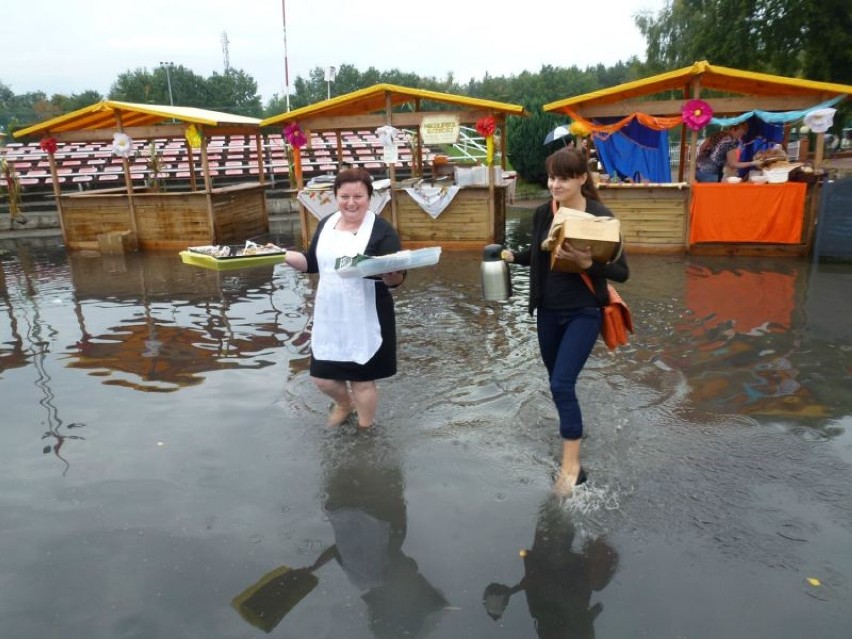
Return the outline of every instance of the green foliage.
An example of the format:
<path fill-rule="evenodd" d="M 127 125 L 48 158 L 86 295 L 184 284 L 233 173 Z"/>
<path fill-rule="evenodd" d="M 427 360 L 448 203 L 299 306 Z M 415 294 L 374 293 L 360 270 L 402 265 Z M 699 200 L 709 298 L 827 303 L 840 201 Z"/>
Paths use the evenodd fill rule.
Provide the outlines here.
<path fill-rule="evenodd" d="M 262 117 L 263 109 L 255 80 L 242 70 L 230 69 L 221 74 L 215 72 L 208 78 L 199 75 L 182 65 L 173 65 L 166 69 L 163 65 L 151 70 L 140 68 L 120 74 L 110 89 L 109 99 L 138 103 L 168 105 L 171 99 L 177 106 L 190 106 L 256 117 Z M 171 97 L 169 91 L 169 82 L 171 86 Z"/>
<path fill-rule="evenodd" d="M 656 16 L 645 11 L 634 18 L 647 43 L 647 63 L 649 72 L 669 70 L 689 65 L 698 60 L 707 60 L 714 64 L 736 68 L 845 84 L 852 84 L 852 13 L 849 0 L 670 0 Z"/>
<path fill-rule="evenodd" d="M 213 102 L 205 108 L 241 115 L 255 117 L 263 117 L 261 98 L 257 93 L 257 82 L 242 70 L 229 69 L 223 74 L 214 73 L 206 81 L 208 94 Z"/>
<path fill-rule="evenodd" d="M 69 96 L 58 94 L 48 97 L 44 92 L 38 91 L 17 95 L 8 87 L 0 81 L 0 130 L 5 130 L 10 133 L 29 124 L 61 115 L 84 107 L 94 102 L 99 102 L 102 98 L 98 92 L 91 90 Z"/>
<path fill-rule="evenodd" d="M 567 123 L 566 117 L 542 112 L 538 109 L 531 109 L 531 115 L 526 118 L 512 118 L 508 124 L 508 139 L 507 156 L 518 175 L 526 181 L 546 187 L 547 183 L 547 175 L 544 164 L 548 155 L 558 149 L 559 142 L 545 145 L 544 141 L 548 133 L 558 125 Z"/>

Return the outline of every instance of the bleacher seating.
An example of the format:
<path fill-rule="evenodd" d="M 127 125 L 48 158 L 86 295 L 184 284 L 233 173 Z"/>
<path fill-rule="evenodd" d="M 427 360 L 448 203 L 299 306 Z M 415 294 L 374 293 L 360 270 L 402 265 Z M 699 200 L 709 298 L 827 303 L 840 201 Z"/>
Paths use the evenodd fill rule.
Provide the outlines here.
<path fill-rule="evenodd" d="M 120 186 L 124 181 L 122 160 L 113 154 L 110 142 L 92 144 L 74 143 L 60 143 L 54 156 L 57 168 L 57 182 L 61 190 L 82 190 Z M 258 174 L 256 141 L 253 136 L 212 136 L 208 144 L 208 161 L 214 186 L 250 179 L 255 180 Z M 176 189 L 185 186 L 190 178 L 190 165 L 185 143 L 179 140 L 156 139 L 152 141 L 140 141 L 135 144 L 135 155 L 129 163 L 133 184 L 144 185 L 153 178 L 148 165 L 152 142 L 162 168 L 161 178 L 167 185 L 174 184 Z M 0 152 L 14 166 L 24 193 L 52 192 L 52 181 L 47 154 L 41 150 L 38 142 L 30 143 L 11 142 L 0 148 Z M 342 163 L 346 166 L 362 166 L 378 177 L 386 177 L 387 167 L 381 162 L 382 147 L 372 131 L 343 131 L 342 136 Z M 318 174 L 336 172 L 338 168 L 337 138 L 334 134 L 312 134 L 309 145 L 302 148 L 302 172 L 306 180 Z M 281 134 L 271 134 L 262 139 L 263 164 L 268 182 L 287 181 L 289 170 L 284 142 Z M 395 166 L 400 173 L 411 169 L 411 150 L 399 141 L 399 160 Z M 202 180 L 201 156 L 196 150 L 193 154 L 196 179 Z M 428 148 L 424 148 L 424 164 L 432 158 Z"/>

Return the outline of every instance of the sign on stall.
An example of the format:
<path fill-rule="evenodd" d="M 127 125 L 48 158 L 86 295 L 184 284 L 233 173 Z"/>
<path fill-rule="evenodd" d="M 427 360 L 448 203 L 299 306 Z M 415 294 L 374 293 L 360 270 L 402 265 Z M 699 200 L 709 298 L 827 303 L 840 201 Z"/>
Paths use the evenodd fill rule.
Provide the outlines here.
<path fill-rule="evenodd" d="M 420 133 L 423 143 L 428 144 L 450 144 L 454 143 L 458 140 L 460 131 L 460 123 L 457 115 L 428 115 L 423 117 L 420 127 Z"/>

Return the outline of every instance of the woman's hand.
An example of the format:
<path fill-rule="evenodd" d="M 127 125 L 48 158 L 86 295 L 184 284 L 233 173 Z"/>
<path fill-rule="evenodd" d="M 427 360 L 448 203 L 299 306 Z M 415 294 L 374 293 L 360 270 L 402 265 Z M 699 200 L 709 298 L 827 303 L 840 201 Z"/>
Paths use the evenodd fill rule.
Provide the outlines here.
<path fill-rule="evenodd" d="M 557 250 L 556 255 L 558 259 L 570 261 L 578 266 L 582 270 L 588 269 L 592 264 L 591 249 L 589 246 L 579 249 L 573 246 L 568 240 L 564 240 Z"/>
<path fill-rule="evenodd" d="M 502 249 L 500 256 L 502 260 L 508 263 L 514 263 L 514 255 L 512 251 L 508 249 Z"/>
<path fill-rule="evenodd" d="M 405 275 L 403 271 L 393 271 L 395 272 L 386 273 L 382 274 L 382 280 L 385 285 L 391 288 L 395 288 L 403 283 Z"/>

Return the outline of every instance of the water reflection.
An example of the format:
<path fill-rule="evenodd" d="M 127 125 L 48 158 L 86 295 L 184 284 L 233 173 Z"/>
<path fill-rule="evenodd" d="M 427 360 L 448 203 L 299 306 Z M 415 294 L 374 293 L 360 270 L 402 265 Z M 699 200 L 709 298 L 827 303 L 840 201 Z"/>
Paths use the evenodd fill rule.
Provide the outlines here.
<path fill-rule="evenodd" d="M 525 575 L 513 586 L 496 583 L 489 584 L 484 591 L 483 602 L 486 611 L 493 620 L 500 620 L 514 595 L 523 591 L 538 636 L 544 638 L 567 637 L 590 639 L 595 636 L 594 622 L 603 609 L 601 602 L 591 604 L 592 593 L 606 588 L 615 573 L 618 565 L 618 555 L 602 538 L 590 539 L 581 544 L 578 541 L 572 514 L 564 508 L 559 498 L 550 494 L 540 507 L 532 548 L 522 551 Z"/>
<path fill-rule="evenodd" d="M 104 383 L 146 392 L 170 392 L 202 383 L 206 372 L 237 368 L 263 368 L 274 364 L 271 360 L 256 357 L 259 351 L 279 348 L 288 341 L 307 342 L 304 323 L 296 335 L 280 326 L 278 319 L 283 313 L 274 306 L 272 281 L 274 267 L 269 266 L 225 274 L 176 264 L 175 255 L 138 255 L 94 257 L 70 253 L 69 260 L 75 293 L 75 310 L 81 337 L 68 352 L 70 368 L 92 370 L 94 375 L 109 377 Z M 237 325 L 233 307 L 254 290 L 267 297 L 271 320 L 264 323 L 251 318 L 248 331 Z M 93 315 L 102 315 L 105 303 L 121 310 L 119 322 L 93 336 L 87 325 L 87 309 L 94 306 Z M 182 310 L 188 310 L 188 317 L 180 318 Z M 266 312 L 254 309 L 260 317 Z"/>
<path fill-rule="evenodd" d="M 18 263 L 9 262 L 8 277 L 14 285 L 11 291 L 7 279 L 7 269 L 0 260 L 0 295 L 9 320 L 8 327 L 12 340 L 5 340 L 0 353 L 0 373 L 31 364 L 35 371 L 35 385 L 39 392 L 38 405 L 44 409 L 44 418 L 41 422 L 47 429 L 40 438 L 45 442 L 42 449 L 43 454 L 51 454 L 63 464 L 63 476 L 67 474 L 71 464 L 61 451 L 68 440 L 83 440 L 83 436 L 69 431 L 86 426 L 80 422 L 65 424 L 60 415 L 52 385 L 52 377 L 48 370 L 51 341 L 58 333 L 45 318 L 41 307 L 44 301 L 39 294 L 39 281 L 43 276 L 40 266 L 28 248 L 24 245 L 17 253 Z M 25 335 L 21 334 L 19 326 L 24 326 Z"/>
<path fill-rule="evenodd" d="M 694 405 L 706 410 L 734 412 L 742 414 L 818 418 L 829 417 L 831 409 L 804 380 L 802 365 L 808 366 L 809 350 L 803 343 L 801 328 L 807 321 L 799 295 L 805 290 L 806 265 L 794 261 L 779 269 L 771 271 L 737 267 L 729 264 L 722 268 L 695 263 L 686 264 L 684 302 L 686 310 L 682 321 L 675 325 L 675 337 L 662 352 L 661 361 L 685 373 L 691 389 L 690 398 Z"/>
<path fill-rule="evenodd" d="M 378 638 L 425 637 L 436 627 L 442 611 L 448 604 L 442 593 L 423 576 L 416 561 L 401 550 L 407 534 L 407 513 L 404 492 L 405 482 L 397 452 L 390 440 L 375 433 L 361 433 L 355 437 L 332 437 L 324 443 L 324 491 L 323 508 L 334 532 L 334 544 L 320 553 L 311 566 L 295 569 L 283 565 L 268 573 L 232 600 L 232 604 L 245 620 L 267 632 L 275 628 L 285 616 L 317 586 L 321 578 L 314 574 L 331 560 L 338 564 L 365 604 L 367 622 L 373 635 Z"/>

